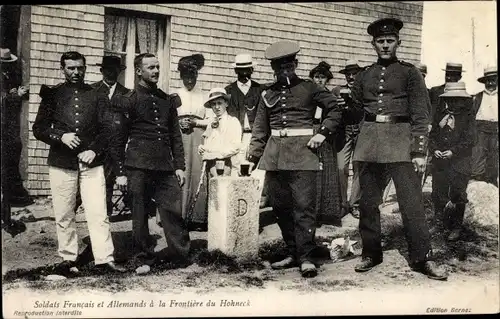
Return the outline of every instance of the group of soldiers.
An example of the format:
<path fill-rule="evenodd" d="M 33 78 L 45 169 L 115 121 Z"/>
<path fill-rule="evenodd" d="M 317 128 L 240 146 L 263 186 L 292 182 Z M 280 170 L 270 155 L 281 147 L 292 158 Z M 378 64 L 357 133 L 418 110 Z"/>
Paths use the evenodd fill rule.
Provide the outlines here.
<path fill-rule="evenodd" d="M 275 76 L 274 82 L 262 87 L 252 80 L 253 65 L 248 57 L 241 55 L 234 65 L 239 80 L 222 90 L 214 89 L 206 103 L 216 109 L 218 105 L 226 105 L 228 114 L 238 119 L 249 140 L 245 158 L 257 168 L 266 171 L 265 194 L 275 215 L 288 251 L 287 257 L 271 265 L 275 269 L 298 267 L 302 277 L 316 277 L 320 263 L 317 259 L 315 197 L 318 173 L 323 167 L 318 151 L 325 142 L 345 130 L 358 182 L 359 202 L 359 229 L 363 246 L 361 262 L 354 269 L 358 272 L 369 271 L 383 261 L 379 205 L 389 180 L 393 180 L 403 221 L 411 268 L 437 280 L 445 280 L 449 274 L 434 262 L 429 231 L 425 218 L 421 180 L 426 169 L 428 155 L 433 157 L 433 196 L 436 212 L 452 232 L 450 238 L 457 239 L 466 201 L 465 189 L 470 176 L 472 149 L 476 144 L 476 127 L 480 133 L 482 173 L 491 182 L 498 183 L 498 152 L 497 126 L 491 122 L 492 105 L 496 107 L 496 68 L 485 73 L 486 91 L 474 99 L 466 93 L 464 85 L 451 69 L 446 70 L 447 84 L 427 91 L 422 70 L 397 58 L 397 51 L 401 43 L 399 32 L 403 25 L 400 19 L 384 18 L 370 24 L 367 30 L 378 59 L 370 66 L 360 68 L 355 61 L 348 62 L 345 69 L 347 84 L 332 93 L 312 81 L 297 77 L 299 44 L 282 40 L 271 45 L 264 51 Z M 33 128 L 34 137 L 50 145 L 48 160 L 51 190 L 58 237 L 58 251 L 63 260 L 56 269 L 66 275 L 73 273 L 78 252 L 78 242 L 75 226 L 75 208 L 80 195 L 86 215 L 96 267 L 124 273 L 125 268 L 115 263 L 108 216 L 114 183 L 127 192 L 133 223 L 134 249 L 138 256 L 150 257 L 153 253 L 147 242 L 150 197 L 154 198 L 172 259 L 183 266 L 190 263 L 190 233 L 181 212 L 181 189 L 186 179 L 184 151 L 177 109 L 183 103 L 178 95 L 165 93 L 157 87 L 160 69 L 158 58 L 150 53 L 139 54 L 134 61 L 134 69 L 139 81 L 134 90 L 128 90 L 116 81 L 122 68 L 119 57 L 104 57 L 101 69 L 103 80 L 91 86 L 84 83 L 86 64 L 84 55 L 71 51 L 61 55 L 61 69 L 67 81 L 52 87 L 43 85 L 40 92 L 42 98 Z M 362 116 L 346 124 L 343 110 L 346 106 Z M 488 156 L 496 146 L 496 175 L 490 176 L 492 161 Z M 316 105 L 322 109 L 318 130 L 314 130 Z M 215 103 L 220 98 L 226 103 Z"/>

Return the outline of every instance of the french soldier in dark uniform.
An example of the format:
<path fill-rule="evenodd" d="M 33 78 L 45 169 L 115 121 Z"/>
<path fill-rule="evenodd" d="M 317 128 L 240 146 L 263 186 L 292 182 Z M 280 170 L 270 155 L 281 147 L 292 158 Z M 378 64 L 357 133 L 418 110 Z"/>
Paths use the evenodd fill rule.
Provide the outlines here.
<path fill-rule="evenodd" d="M 185 163 L 181 132 L 177 112 L 181 102 L 177 95 L 168 95 L 156 87 L 159 77 L 159 63 L 155 55 L 148 53 L 138 55 L 135 59 L 134 65 L 140 80 L 135 89 L 121 98 L 117 98 L 113 106 L 117 109 L 117 113 L 123 112 L 128 113 L 128 130 L 125 136 L 115 134 L 118 138 L 112 143 L 115 147 L 113 152 L 114 160 L 117 164 L 117 184 L 121 190 L 128 186 L 133 222 L 134 251 L 137 257 L 141 256 L 147 259 L 154 258 L 154 254 L 148 243 L 148 212 L 146 208 L 149 199 L 148 188 L 153 190 L 153 197 L 158 207 L 163 229 L 169 249 L 176 261 L 182 264 L 188 263 L 188 256 L 190 249 L 190 242 L 188 229 L 182 218 L 181 207 L 181 188 L 185 180 Z M 125 150 L 125 145 L 128 140 L 128 145 Z"/>
<path fill-rule="evenodd" d="M 272 44 L 265 52 L 265 57 L 271 61 L 271 65 L 277 80 L 263 91 L 261 101 L 258 106 L 249 149 L 248 160 L 256 164 L 260 161 L 259 169 L 265 170 L 270 203 L 278 219 L 278 224 L 282 232 L 283 238 L 288 248 L 288 257 L 271 265 L 276 269 L 290 267 L 298 264 L 303 277 L 312 277 L 317 275 L 317 270 L 312 257 L 316 247 L 315 240 L 315 228 L 316 218 L 315 208 L 316 176 L 321 164 L 316 150 L 326 139 L 335 133 L 341 118 L 341 110 L 337 107 L 334 95 L 312 82 L 301 79 L 295 73 L 298 63 L 296 56 L 300 49 L 296 42 L 283 41 Z M 323 108 L 323 122 L 317 133 L 313 135 L 313 121 L 317 105 Z"/>
<path fill-rule="evenodd" d="M 440 96 L 446 107 L 435 114 L 429 138 L 429 150 L 433 156 L 432 185 L 432 197 L 436 216 L 440 218 L 446 229 L 451 231 L 448 235 L 448 240 L 453 241 L 459 239 L 467 200 L 466 190 L 471 174 L 472 151 L 476 138 L 476 123 L 474 116 L 472 97 L 465 91 L 465 82 L 448 82 L 445 88 L 445 93 Z"/>
<path fill-rule="evenodd" d="M 428 96 L 422 75 L 414 65 L 396 59 L 396 51 L 400 44 L 399 31 L 404 23 L 397 19 L 387 18 L 378 20 L 368 26 L 368 33 L 373 36 L 372 45 L 378 56 L 378 61 L 359 73 L 352 88 L 352 97 L 356 106 L 364 108 L 365 114 L 362 122 L 353 160 L 360 163 L 360 184 L 362 191 L 360 205 L 360 216 L 359 229 L 363 245 L 362 262 L 354 268 L 359 272 L 368 271 L 383 261 L 381 242 L 380 214 L 379 207 L 388 175 L 393 178 L 403 219 L 405 234 L 408 242 L 411 265 L 414 270 L 420 271 L 435 279 L 446 279 L 447 275 L 431 260 L 431 247 L 429 231 L 426 222 L 421 188 L 417 173 L 424 170 L 429 125 Z"/>
<path fill-rule="evenodd" d="M 58 240 L 58 251 L 63 260 L 55 269 L 66 276 L 78 257 L 78 238 L 76 234 L 75 214 L 76 194 L 80 192 L 84 208 L 96 267 L 122 272 L 126 269 L 114 263 L 114 250 L 108 217 L 106 213 L 105 182 L 103 164 L 109 141 L 111 129 L 110 118 L 110 105 L 106 96 L 96 93 L 90 85 L 84 83 L 86 64 L 85 57 L 78 52 L 70 51 L 61 55 L 61 69 L 66 78 L 65 82 L 52 87 L 42 85 L 40 92 L 41 101 L 33 127 L 34 137 L 50 145 L 48 157 L 49 175 Z"/>

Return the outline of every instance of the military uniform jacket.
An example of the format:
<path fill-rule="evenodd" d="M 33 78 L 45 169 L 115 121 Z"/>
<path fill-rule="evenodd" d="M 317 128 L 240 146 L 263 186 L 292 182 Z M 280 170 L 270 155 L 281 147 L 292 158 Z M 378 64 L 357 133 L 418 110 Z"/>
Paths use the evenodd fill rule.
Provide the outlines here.
<path fill-rule="evenodd" d="M 432 155 L 435 150 L 444 151 L 451 150 L 453 154 L 448 161 L 453 169 L 464 174 L 471 174 L 471 163 L 472 149 L 476 142 L 476 128 L 475 113 L 472 107 L 473 102 L 472 99 L 464 100 L 464 106 L 459 109 L 464 110 L 458 114 L 454 114 L 454 129 L 447 125 L 441 126 L 439 125 L 443 118 L 448 114 L 445 109 L 441 109 L 436 112 L 433 120 L 432 127 L 429 138 L 429 151 Z"/>
<path fill-rule="evenodd" d="M 108 97 L 98 93 L 89 85 L 85 84 L 76 85 L 69 83 L 62 83 L 53 87 L 42 86 L 39 94 L 42 98 L 33 127 L 33 133 L 36 138 L 50 145 L 48 157 L 48 165 L 66 169 L 78 170 L 79 164 L 77 156 L 81 151 L 90 150 L 96 152 L 96 159 L 88 166 L 93 167 L 103 164 L 104 153 L 107 147 L 110 133 L 109 113 L 110 109 Z M 80 147 L 72 150 L 62 142 L 61 137 L 66 133 L 76 133 L 81 141 Z"/>
<path fill-rule="evenodd" d="M 177 108 L 180 104 L 180 99 L 175 99 L 173 95 L 168 95 L 159 89 L 137 85 L 136 89 L 122 96 L 118 96 L 112 100 L 115 113 L 128 114 L 127 129 L 115 131 L 115 135 L 112 154 L 114 162 L 117 163 L 117 175 L 124 175 L 124 167 L 152 170 L 166 171 L 185 170 L 184 152 L 181 132 L 178 119 Z M 128 145 L 125 151 L 125 145 L 128 140 Z M 124 136 L 121 132 L 126 132 Z"/>
<path fill-rule="evenodd" d="M 319 170 L 319 160 L 317 150 L 312 150 L 306 146 L 312 136 L 289 136 L 283 137 L 271 136 L 271 130 L 296 129 L 312 129 L 316 106 L 322 107 L 324 119 L 318 132 L 328 138 L 335 134 L 341 119 L 341 110 L 337 107 L 335 96 L 330 92 L 321 88 L 312 82 L 296 78 L 290 79 L 291 85 L 274 83 L 262 92 L 262 98 L 258 105 L 256 117 L 252 131 L 252 136 L 249 148 L 249 160 L 253 162 L 260 160 L 259 168 L 266 171 L 289 170 Z"/>
<path fill-rule="evenodd" d="M 359 161 L 383 163 L 400 162 L 410 162 L 412 157 L 419 154 L 425 157 L 428 137 L 428 126 L 430 122 L 428 107 L 429 99 L 424 80 L 419 70 L 411 64 L 396 59 L 391 61 L 379 61 L 359 73 L 352 88 L 352 94 L 354 102 L 357 107 L 363 107 L 366 113 L 377 115 L 406 116 L 410 118 L 409 123 L 383 123 L 362 121 L 353 161 Z"/>
<path fill-rule="evenodd" d="M 226 92 L 231 95 L 229 106 L 227 109 L 228 114 L 235 117 L 239 120 L 242 127 L 244 126 L 244 122 L 245 114 L 247 114 L 249 123 L 251 129 L 254 123 L 257 111 L 257 107 L 259 103 L 261 96 L 262 89 L 260 84 L 252 80 L 251 81 L 251 85 L 249 90 L 245 96 L 238 87 L 237 82 L 236 81 L 225 87 Z"/>

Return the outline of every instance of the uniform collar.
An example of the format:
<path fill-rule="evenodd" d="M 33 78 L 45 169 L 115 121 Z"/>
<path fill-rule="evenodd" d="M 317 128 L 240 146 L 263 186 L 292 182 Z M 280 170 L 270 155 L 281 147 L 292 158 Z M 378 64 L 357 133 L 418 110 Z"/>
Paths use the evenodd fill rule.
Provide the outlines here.
<path fill-rule="evenodd" d="M 136 89 L 141 92 L 146 93 L 151 93 L 156 94 L 158 90 L 158 88 L 156 87 L 153 88 L 153 87 L 146 86 L 141 84 L 137 84 Z"/>
<path fill-rule="evenodd" d="M 86 86 L 86 85 L 83 81 L 78 83 L 73 83 L 66 81 L 65 84 L 66 87 L 73 88 L 85 88 Z"/>
<path fill-rule="evenodd" d="M 398 62 L 397 56 L 393 58 L 388 60 L 389 59 L 380 59 L 380 57 L 377 61 L 378 66 L 379 65 L 386 66 L 386 67 L 394 63 Z"/>

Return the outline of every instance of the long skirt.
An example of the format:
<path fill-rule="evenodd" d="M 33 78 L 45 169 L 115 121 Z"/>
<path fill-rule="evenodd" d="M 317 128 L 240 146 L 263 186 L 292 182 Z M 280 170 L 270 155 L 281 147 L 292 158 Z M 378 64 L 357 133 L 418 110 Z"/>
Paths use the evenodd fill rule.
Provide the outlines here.
<path fill-rule="evenodd" d="M 317 223 L 337 226 L 341 226 L 341 198 L 339 176 L 339 171 L 337 161 L 337 156 L 335 148 L 330 142 L 325 141 L 319 149 L 318 152 L 322 166 L 322 170 L 318 171 L 317 182 L 316 204 L 317 218 Z"/>
<path fill-rule="evenodd" d="M 192 132 L 187 134 L 183 133 L 182 137 L 185 155 L 185 159 L 186 169 L 185 173 L 186 177 L 186 181 L 183 187 L 182 196 L 182 214 L 183 218 L 187 219 L 188 223 L 206 223 L 208 219 L 207 216 L 207 185 L 206 176 L 201 176 L 202 172 L 201 171 L 203 163 L 202 159 L 198 152 L 198 146 L 201 144 L 202 140 L 203 129 L 198 128 L 194 128 Z M 196 192 L 199 186 L 200 179 L 203 179 L 200 190 L 195 202 L 194 201 Z M 190 211 L 190 206 L 193 209 Z"/>

